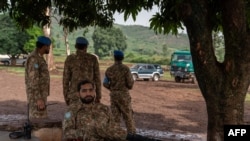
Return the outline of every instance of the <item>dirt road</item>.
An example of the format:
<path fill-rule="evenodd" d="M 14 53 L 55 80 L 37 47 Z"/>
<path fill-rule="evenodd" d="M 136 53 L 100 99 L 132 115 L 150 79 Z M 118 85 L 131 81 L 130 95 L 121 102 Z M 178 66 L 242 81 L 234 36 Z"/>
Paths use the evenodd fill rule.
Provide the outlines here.
<path fill-rule="evenodd" d="M 185 135 L 189 136 L 196 135 L 205 135 L 206 131 L 207 121 L 206 108 L 204 100 L 197 85 L 188 83 L 176 83 L 173 81 L 160 81 L 156 82 L 150 81 L 136 81 L 133 90 L 130 91 L 132 98 L 132 104 L 135 114 L 136 126 L 139 132 L 148 135 L 153 134 L 158 137 L 168 133 L 166 136 L 170 136 L 175 137 Z M 0 70 L 0 84 L 1 88 L 0 95 L 0 114 L 3 115 L 19 114 L 24 115 L 26 114 L 26 99 L 24 79 L 23 75 L 10 73 L 4 70 Z M 49 116 L 52 118 L 61 118 L 62 120 L 66 107 L 62 92 L 62 78 L 56 77 L 51 73 L 51 94 L 48 98 L 48 103 L 58 103 L 55 105 L 48 106 Z M 110 105 L 109 96 L 109 91 L 103 87 L 102 90 L 102 102 L 107 105 Z M 245 109 L 245 119 L 250 121 L 250 105 L 248 104 Z"/>

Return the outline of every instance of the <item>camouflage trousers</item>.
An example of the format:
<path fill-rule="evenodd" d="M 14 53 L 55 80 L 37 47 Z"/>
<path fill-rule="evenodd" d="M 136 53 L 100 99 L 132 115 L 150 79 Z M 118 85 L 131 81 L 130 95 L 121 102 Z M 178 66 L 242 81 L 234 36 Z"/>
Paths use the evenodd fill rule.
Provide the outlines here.
<path fill-rule="evenodd" d="M 121 122 L 121 117 L 122 117 L 125 123 L 127 130 L 128 133 L 135 133 L 136 131 L 135 124 L 133 116 L 133 113 L 131 101 L 131 97 L 129 93 L 127 92 L 111 92 L 110 96 L 111 106 L 111 110 L 114 117 L 115 123 L 116 121 L 119 125 Z"/>
<path fill-rule="evenodd" d="M 39 111 L 37 107 L 36 100 L 34 99 L 30 99 L 29 102 L 29 118 L 33 119 L 36 118 L 47 118 L 47 110 L 45 107 L 45 110 L 40 111 L 40 109 Z M 45 105 L 47 102 L 47 98 L 42 99 L 45 101 Z"/>

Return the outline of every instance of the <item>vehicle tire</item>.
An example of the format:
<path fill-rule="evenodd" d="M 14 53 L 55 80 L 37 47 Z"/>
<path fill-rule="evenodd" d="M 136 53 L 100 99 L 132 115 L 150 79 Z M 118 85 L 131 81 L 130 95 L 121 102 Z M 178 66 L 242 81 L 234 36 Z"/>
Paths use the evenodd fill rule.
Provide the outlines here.
<path fill-rule="evenodd" d="M 138 77 L 137 74 L 132 74 L 133 80 L 136 81 Z"/>
<path fill-rule="evenodd" d="M 6 62 L 5 60 L 4 65 L 8 66 L 10 64 L 7 60 Z"/>
<path fill-rule="evenodd" d="M 175 78 L 175 82 L 181 82 L 181 78 L 177 76 Z"/>
<path fill-rule="evenodd" d="M 25 66 L 25 62 L 24 63 L 23 61 L 22 66 Z"/>
<path fill-rule="evenodd" d="M 160 78 L 158 74 L 155 74 L 152 79 L 154 81 L 159 81 L 159 77 Z"/>

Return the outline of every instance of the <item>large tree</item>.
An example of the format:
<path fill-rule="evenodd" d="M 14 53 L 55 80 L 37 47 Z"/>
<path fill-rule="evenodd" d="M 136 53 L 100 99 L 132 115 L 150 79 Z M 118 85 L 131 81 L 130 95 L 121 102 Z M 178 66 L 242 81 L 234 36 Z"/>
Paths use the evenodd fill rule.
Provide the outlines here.
<path fill-rule="evenodd" d="M 250 10 L 249 0 L 125 0 L 85 0 L 76 0 L 72 1 L 66 0 L 55 0 L 55 6 L 59 8 L 60 13 L 67 17 L 60 22 L 71 30 L 78 27 L 85 27 L 89 25 L 97 25 L 108 26 L 112 25 L 113 19 L 112 14 L 117 11 L 124 14 L 126 19 L 131 15 L 135 20 L 138 13 L 143 9 L 149 10 L 156 4 L 159 8 L 159 12 L 152 17 L 150 27 L 157 32 L 170 33 L 177 33 L 178 29 L 185 25 L 190 43 L 190 48 L 194 64 L 196 77 L 203 96 L 206 102 L 208 116 L 207 141 L 221 141 L 224 139 L 223 132 L 223 125 L 228 124 L 244 124 L 244 103 L 247 91 L 250 81 L 250 54 L 249 56 L 250 45 L 249 14 Z M 35 22 L 44 23 L 41 21 L 48 22 L 43 14 L 42 16 L 43 8 L 51 5 L 50 0 L 11 0 L 14 1 L 22 1 L 22 9 L 15 8 L 14 2 L 11 10 L 16 10 L 18 14 L 13 16 L 21 26 L 31 25 Z M 221 29 L 224 36 L 225 48 L 225 55 L 222 63 L 218 61 L 215 54 L 213 45 L 212 32 Z M 38 7 L 33 10 L 25 7 L 27 3 L 36 3 L 33 5 Z M 0 10 L 6 10 L 6 4 L 0 3 Z M 22 18 L 17 17 L 21 15 Z M 36 12 L 30 12 L 31 10 Z"/>
<path fill-rule="evenodd" d="M 33 51 L 36 47 L 36 45 L 35 47 L 36 43 L 38 36 L 39 36 L 43 33 L 41 28 L 37 27 L 39 26 L 35 26 L 32 28 L 30 28 L 26 30 L 26 31 L 29 36 L 29 40 L 25 43 L 24 48 L 24 50 L 28 52 L 29 53 Z"/>
<path fill-rule="evenodd" d="M 0 54 L 7 54 L 13 60 L 10 62 L 14 63 L 11 65 L 15 65 L 16 58 L 17 58 L 22 54 L 26 54 L 29 53 L 25 50 L 24 45 L 27 41 L 28 41 L 29 37 L 28 33 L 25 31 L 20 31 L 16 26 L 15 22 L 7 15 L 0 15 L 1 24 L 0 25 Z"/>
<path fill-rule="evenodd" d="M 96 53 L 99 57 L 103 57 L 111 55 L 113 50 L 118 50 L 125 51 L 126 47 L 127 49 L 126 38 L 125 36 L 119 28 L 112 27 L 114 28 L 105 28 L 107 29 L 101 28 L 95 28 L 94 32 L 92 36 L 92 38 L 94 43 L 95 55 Z"/>

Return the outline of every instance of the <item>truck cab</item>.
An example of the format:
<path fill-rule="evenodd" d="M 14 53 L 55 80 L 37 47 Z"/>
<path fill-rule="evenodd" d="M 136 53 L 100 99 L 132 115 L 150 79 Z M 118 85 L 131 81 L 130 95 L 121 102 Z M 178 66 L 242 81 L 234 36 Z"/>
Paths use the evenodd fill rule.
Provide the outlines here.
<path fill-rule="evenodd" d="M 195 76 L 194 73 L 194 69 L 193 65 L 192 58 L 190 51 L 176 51 L 171 54 L 170 68 L 170 74 L 175 78 L 175 82 L 184 82 L 184 80 L 191 80 L 192 83 L 194 83 Z"/>

